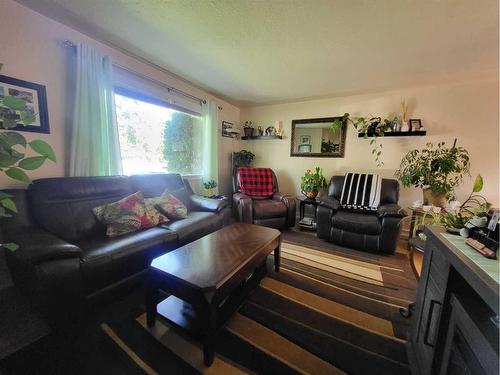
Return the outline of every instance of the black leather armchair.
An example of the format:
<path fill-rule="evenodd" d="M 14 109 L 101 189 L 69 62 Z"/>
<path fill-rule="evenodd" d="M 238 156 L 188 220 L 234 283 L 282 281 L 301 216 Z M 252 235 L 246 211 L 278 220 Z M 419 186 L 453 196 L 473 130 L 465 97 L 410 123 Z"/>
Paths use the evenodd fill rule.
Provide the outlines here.
<path fill-rule="evenodd" d="M 399 194 L 399 183 L 392 179 L 382 179 L 380 206 L 376 212 L 358 212 L 341 209 L 340 200 L 344 180 L 344 176 L 333 176 L 325 193 L 319 197 L 320 203 L 317 210 L 317 236 L 321 238 L 339 245 L 348 247 L 358 250 L 391 254 L 395 252 L 397 241 L 399 237 L 401 228 L 401 221 L 406 215 L 398 204 Z"/>
<path fill-rule="evenodd" d="M 239 173 L 236 169 L 233 175 L 233 200 L 237 218 L 240 222 L 251 223 L 281 229 L 291 227 L 295 225 L 296 206 L 294 197 L 279 192 L 278 184 L 276 176 L 272 171 L 273 179 L 273 188 L 274 194 L 270 197 L 251 197 L 242 193 L 241 192 Z"/>

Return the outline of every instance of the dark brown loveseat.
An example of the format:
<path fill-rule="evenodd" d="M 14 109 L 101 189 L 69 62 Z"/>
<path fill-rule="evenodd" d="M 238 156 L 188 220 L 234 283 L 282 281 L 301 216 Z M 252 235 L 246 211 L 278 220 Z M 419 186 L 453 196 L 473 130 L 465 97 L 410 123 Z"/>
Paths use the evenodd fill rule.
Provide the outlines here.
<path fill-rule="evenodd" d="M 1 221 L 2 241 L 17 243 L 21 247 L 15 252 L 7 252 L 7 262 L 16 286 L 29 295 L 45 310 L 65 312 L 68 305 L 81 306 L 87 301 L 95 300 L 105 296 L 117 287 L 137 279 L 149 265 L 153 258 L 223 227 L 230 220 L 230 208 L 227 202 L 204 198 L 193 194 L 190 185 L 177 174 L 154 174 L 130 176 L 53 178 L 36 180 L 25 190 L 3 190 L 14 197 L 20 213 L 11 219 Z M 165 225 L 113 238 L 106 237 L 104 226 L 96 220 L 91 208 L 110 202 L 114 202 L 141 189 L 146 197 L 161 195 L 166 189 L 182 200 L 188 208 L 188 218 L 171 222 Z"/>

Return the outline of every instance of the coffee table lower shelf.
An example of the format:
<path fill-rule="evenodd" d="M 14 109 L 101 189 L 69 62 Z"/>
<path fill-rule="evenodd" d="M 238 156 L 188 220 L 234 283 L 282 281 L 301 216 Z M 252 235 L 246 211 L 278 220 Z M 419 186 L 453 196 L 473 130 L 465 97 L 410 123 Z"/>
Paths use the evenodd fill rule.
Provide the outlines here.
<path fill-rule="evenodd" d="M 259 284 L 261 280 L 266 274 L 266 264 L 265 262 L 254 271 L 248 279 L 243 282 L 234 290 L 229 295 L 226 299 L 215 308 L 215 327 L 211 327 L 209 322 L 210 316 L 208 309 L 197 309 L 190 303 L 179 298 L 172 294 L 156 306 L 156 312 L 153 312 L 154 316 L 164 319 L 175 326 L 184 330 L 193 337 L 202 341 L 204 349 L 205 364 L 209 366 L 213 363 L 214 349 L 216 336 L 220 328 L 223 327 L 232 314 L 238 310 L 241 305 L 249 295 Z"/>

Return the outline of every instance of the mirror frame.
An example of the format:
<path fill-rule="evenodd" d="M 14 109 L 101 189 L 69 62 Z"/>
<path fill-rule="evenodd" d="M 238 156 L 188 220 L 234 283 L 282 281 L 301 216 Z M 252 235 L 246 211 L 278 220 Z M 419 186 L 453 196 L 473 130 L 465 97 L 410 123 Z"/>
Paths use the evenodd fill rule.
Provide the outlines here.
<path fill-rule="evenodd" d="M 320 157 L 339 158 L 343 158 L 345 153 L 345 144 L 347 128 L 347 123 L 345 120 L 343 123 L 341 131 L 342 131 L 340 142 L 340 149 L 338 152 L 322 153 L 301 153 L 295 152 L 295 126 L 298 124 L 319 123 L 326 122 L 332 123 L 338 119 L 342 119 L 342 116 L 337 117 L 317 118 L 292 120 L 291 139 L 290 157 Z"/>

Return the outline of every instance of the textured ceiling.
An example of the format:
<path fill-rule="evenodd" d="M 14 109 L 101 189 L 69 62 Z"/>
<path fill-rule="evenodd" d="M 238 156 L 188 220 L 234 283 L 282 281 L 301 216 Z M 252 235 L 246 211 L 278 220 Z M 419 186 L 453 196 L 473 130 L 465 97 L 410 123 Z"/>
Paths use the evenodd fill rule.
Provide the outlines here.
<path fill-rule="evenodd" d="M 460 80 L 498 73 L 498 0 L 261 0 L 16 0 L 24 5 L 140 56 L 210 91 L 242 104 L 275 102 L 296 99 L 349 94 L 400 87 L 430 82 Z"/>

